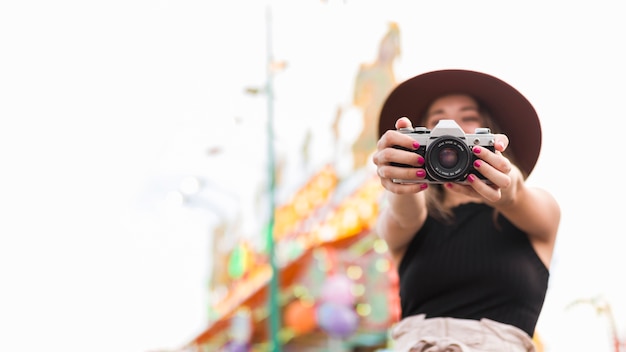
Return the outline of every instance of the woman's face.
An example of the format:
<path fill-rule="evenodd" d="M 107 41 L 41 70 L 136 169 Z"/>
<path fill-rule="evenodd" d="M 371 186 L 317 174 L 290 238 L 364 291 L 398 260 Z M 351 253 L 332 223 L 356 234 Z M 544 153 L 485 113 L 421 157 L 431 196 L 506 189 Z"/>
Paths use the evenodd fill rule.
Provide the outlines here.
<path fill-rule="evenodd" d="M 485 119 L 481 114 L 477 103 L 472 97 L 462 94 L 445 95 L 437 99 L 432 103 L 427 113 L 425 127 L 432 129 L 435 127 L 439 120 L 446 119 L 454 120 L 464 131 L 467 134 L 474 133 L 476 128 L 484 127 Z"/>

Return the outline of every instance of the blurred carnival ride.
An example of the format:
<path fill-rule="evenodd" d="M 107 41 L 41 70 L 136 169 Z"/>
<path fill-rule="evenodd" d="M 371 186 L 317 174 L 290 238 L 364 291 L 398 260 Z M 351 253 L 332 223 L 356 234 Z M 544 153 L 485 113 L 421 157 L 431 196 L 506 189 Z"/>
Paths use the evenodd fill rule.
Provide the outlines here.
<path fill-rule="evenodd" d="M 180 352 L 220 351 L 229 352 L 276 351 L 276 340 L 283 351 L 377 351 L 386 349 L 389 328 L 400 316 L 397 273 L 392 263 L 385 244 L 372 229 L 378 214 L 383 189 L 377 175 L 367 167 L 377 139 L 376 129 L 379 110 L 387 94 L 396 84 L 392 63 L 399 54 L 399 29 L 396 23 L 390 23 L 387 32 L 379 42 L 378 54 L 374 61 L 361 65 L 356 76 L 353 101 L 347 106 L 339 106 L 333 127 L 336 142 L 344 137 L 338 127 L 342 120 L 349 120 L 348 112 L 353 112 L 361 118 L 361 134 L 351 142 L 350 154 L 352 167 L 348 174 L 337 168 L 347 163 L 336 153 L 334 161 L 316 170 L 285 199 L 270 207 L 270 221 L 257 237 L 245 239 L 224 226 L 215 234 L 212 252 L 213 272 L 209 289 L 210 293 L 209 322 L 207 328 L 182 348 Z M 272 121 L 273 80 L 270 19 L 268 11 L 268 80 L 264 91 L 268 101 L 268 120 Z M 236 239 L 234 246 L 219 246 L 220 243 L 231 243 Z M 277 316 L 280 321 L 278 333 L 275 328 Z M 274 178 L 275 168 L 269 163 Z"/>
<path fill-rule="evenodd" d="M 363 172 L 340 183 L 331 165 L 316 173 L 287 203 L 276 209 L 276 223 L 274 235 L 280 286 L 279 302 L 282 325 L 279 338 L 285 351 L 331 351 L 374 350 L 386 346 L 388 329 L 399 318 L 399 308 L 396 273 L 388 256 L 386 244 L 371 230 L 378 212 L 382 189 L 376 176 Z M 266 351 L 269 337 L 266 322 L 270 313 L 267 306 L 268 284 L 272 273 L 266 253 L 254 251 L 251 246 L 242 241 L 227 256 L 227 267 L 220 267 L 228 276 L 226 294 L 212 302 L 210 309 L 211 320 L 207 329 L 184 347 L 183 351 Z"/>

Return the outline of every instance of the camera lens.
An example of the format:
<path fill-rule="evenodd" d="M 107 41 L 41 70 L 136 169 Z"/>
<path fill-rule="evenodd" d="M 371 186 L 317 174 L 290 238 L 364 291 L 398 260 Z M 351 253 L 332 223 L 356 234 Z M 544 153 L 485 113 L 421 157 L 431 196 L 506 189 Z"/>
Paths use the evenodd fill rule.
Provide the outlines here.
<path fill-rule="evenodd" d="M 461 181 L 465 179 L 470 166 L 471 155 L 468 146 L 462 139 L 452 136 L 440 136 L 429 144 L 425 153 L 426 163 L 426 169 L 430 177 L 434 180 L 447 182 L 450 181 Z"/>
<path fill-rule="evenodd" d="M 445 168 L 453 168 L 458 162 L 458 151 L 452 148 L 444 148 L 439 152 L 438 156 L 439 160 L 439 164 Z"/>

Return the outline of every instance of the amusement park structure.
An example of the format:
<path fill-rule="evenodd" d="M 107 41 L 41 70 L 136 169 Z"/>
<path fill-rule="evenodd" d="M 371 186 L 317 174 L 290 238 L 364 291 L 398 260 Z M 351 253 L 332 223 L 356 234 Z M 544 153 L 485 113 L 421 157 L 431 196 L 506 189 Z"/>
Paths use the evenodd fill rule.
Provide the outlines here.
<path fill-rule="evenodd" d="M 597 297 L 574 300 L 568 307 L 569 308 L 580 305 L 591 305 L 595 310 L 597 314 L 604 317 L 607 321 L 610 330 L 610 334 L 612 341 L 613 352 L 621 352 L 626 351 L 626 340 L 620 340 L 616 322 L 610 302 L 605 298 L 601 296 L 597 296 Z"/>

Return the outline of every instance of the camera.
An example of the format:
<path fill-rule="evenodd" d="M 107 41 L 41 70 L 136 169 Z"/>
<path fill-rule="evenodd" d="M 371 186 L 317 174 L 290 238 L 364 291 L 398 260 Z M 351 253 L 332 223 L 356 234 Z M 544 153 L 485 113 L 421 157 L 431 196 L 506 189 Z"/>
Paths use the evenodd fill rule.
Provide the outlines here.
<path fill-rule="evenodd" d="M 425 158 L 424 168 L 427 176 L 422 180 L 412 180 L 392 179 L 396 183 L 445 183 L 449 182 L 460 183 L 467 183 L 466 178 L 470 173 L 474 173 L 481 179 L 487 179 L 474 168 L 473 163 L 478 159 L 472 152 L 473 146 L 482 146 L 494 152 L 495 137 L 489 128 L 476 128 L 474 134 L 465 134 L 462 128 L 453 120 L 440 120 L 432 131 L 424 127 L 402 128 L 397 131 L 409 135 L 421 145 L 416 151 L 399 146 L 394 146 L 394 148 L 410 151 L 421 155 Z M 394 166 L 407 167 L 415 167 L 409 165 L 397 163 L 390 163 Z"/>

